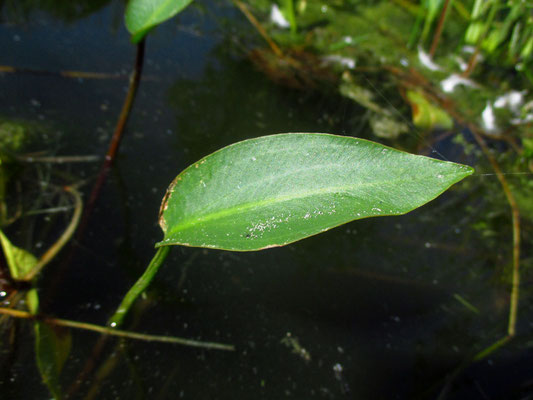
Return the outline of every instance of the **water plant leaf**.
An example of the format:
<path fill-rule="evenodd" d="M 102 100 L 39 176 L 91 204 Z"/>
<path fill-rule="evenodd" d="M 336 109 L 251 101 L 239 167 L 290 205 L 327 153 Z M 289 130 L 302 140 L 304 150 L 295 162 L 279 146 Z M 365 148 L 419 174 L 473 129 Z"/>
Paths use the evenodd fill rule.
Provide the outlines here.
<path fill-rule="evenodd" d="M 41 321 L 34 322 L 35 342 L 35 349 L 37 365 L 39 369 L 42 379 L 55 399 L 61 399 L 62 395 L 60 383 L 60 374 L 66 360 L 70 352 L 72 340 L 71 333 L 68 329 L 50 325 Z"/>
<path fill-rule="evenodd" d="M 131 42 L 136 43 L 143 39 L 146 34 L 153 28 L 163 22 L 171 18 L 181 11 L 193 1 L 191 0 L 129 0 L 125 14 L 125 23 L 128 30 L 132 34 Z"/>
<path fill-rule="evenodd" d="M 155 246 L 182 245 L 241 251 L 249 251 L 284 245 L 327 230 L 350 221 L 368 217 L 404 214 L 434 199 L 453 184 L 474 172 L 471 167 L 410 154 L 366 140 L 327 134 L 301 133 L 266 136 L 236 143 L 211 154 L 190 166 L 177 176 L 168 189 L 162 204 L 159 219 L 165 238 Z"/>
<path fill-rule="evenodd" d="M 20 279 L 33 269 L 37 262 L 37 258 L 32 254 L 23 249 L 14 246 L 0 229 L 0 242 L 5 255 L 10 273 L 13 279 Z"/>

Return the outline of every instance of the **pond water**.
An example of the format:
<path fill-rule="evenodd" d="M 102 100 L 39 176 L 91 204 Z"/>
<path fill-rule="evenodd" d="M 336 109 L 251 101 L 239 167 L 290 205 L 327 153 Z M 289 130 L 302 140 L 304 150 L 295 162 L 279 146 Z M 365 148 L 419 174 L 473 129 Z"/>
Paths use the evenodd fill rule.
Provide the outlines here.
<path fill-rule="evenodd" d="M 449 386 L 448 399 L 530 398 L 533 388 L 531 337 L 524 333 L 533 328 L 531 302 L 524 298 L 518 322 L 519 339 L 485 360 L 468 366 L 452 383 L 447 380 L 456 367 L 506 333 L 509 291 L 503 268 L 511 264 L 510 222 L 504 219 L 495 239 L 485 238 L 473 227 L 488 211 L 482 178 L 473 176 L 473 184 L 450 191 L 424 207 L 405 216 L 360 220 L 286 247 L 246 253 L 175 247 L 144 297 L 137 302 L 124 327 L 132 331 L 233 344 L 237 350 L 228 352 L 133 340 L 108 342 L 101 356 L 92 358 L 99 335 L 88 331 L 73 330 L 72 347 L 61 375 L 61 389 L 72 399 L 239 399 L 262 398 L 388 399 L 435 398 Z M 163 236 L 157 224 L 159 205 L 169 183 L 185 167 L 215 150 L 240 140 L 278 132 L 327 132 L 350 135 L 357 130 L 360 108 L 348 99 L 314 92 L 296 91 L 276 85 L 253 66 L 246 56 L 249 44 L 244 38 L 257 34 L 231 2 L 201 1 L 148 36 L 143 77 L 127 126 L 120 153 L 93 210 L 83 236 L 73 240 L 45 270 L 38 284 L 41 310 L 48 315 L 103 325 L 154 254 L 154 244 Z M 123 2 L 113 0 L 88 9 L 14 11 L 5 5 L 0 31 L 0 64 L 41 71 L 77 70 L 120 75 L 103 79 L 67 78 L 52 74 L 25 72 L 0 74 L 0 118 L 28 122 L 40 135 L 32 149 L 56 156 L 99 156 L 99 162 L 28 165 L 24 185 L 27 204 L 47 192 L 46 186 L 87 180 L 81 188 L 86 201 L 99 169 L 124 98 L 135 51 L 122 22 Z M 3 321 L 0 378 L 2 399 L 50 399 L 35 362 L 31 321 Z M 69 214 L 29 224 L 15 224 L 5 229 L 14 243 L 38 255 L 62 232 Z M 446 160 L 468 162 L 454 142 L 444 140 L 437 149 Z M 101 368 L 110 358 L 116 361 L 104 374 Z M 95 366 L 83 377 L 79 373 L 93 361 Z"/>

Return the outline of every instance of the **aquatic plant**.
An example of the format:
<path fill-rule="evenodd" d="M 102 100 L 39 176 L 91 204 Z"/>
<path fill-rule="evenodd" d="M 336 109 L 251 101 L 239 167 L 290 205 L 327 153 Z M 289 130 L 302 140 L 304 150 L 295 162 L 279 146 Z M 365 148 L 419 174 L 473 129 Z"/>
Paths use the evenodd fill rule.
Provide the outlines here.
<path fill-rule="evenodd" d="M 159 221 L 164 234 L 163 240 L 156 244 L 157 252 L 146 271 L 128 293 L 110 321 L 111 326 L 119 326 L 136 297 L 144 291 L 168 254 L 169 246 L 176 245 L 211 248 L 235 251 L 255 251 L 288 244 L 325 231 L 350 221 L 372 217 L 404 214 L 419 207 L 438 196 L 453 184 L 473 173 L 471 167 L 410 154 L 366 140 L 325 134 L 306 133 L 267 136 L 243 141 L 224 148 L 198 161 L 180 173 L 170 185 L 162 202 Z"/>
<path fill-rule="evenodd" d="M 322 134 L 301 133 L 266 136 L 233 144 L 201 159 L 180 173 L 169 187 L 161 206 L 160 223 L 165 237 L 156 245 L 157 251 L 146 271 L 126 295 L 116 312 L 109 320 L 110 328 L 43 317 L 38 314 L 38 299 L 34 290 L 27 295 L 31 314 L 14 313 L 10 315 L 34 319 L 37 361 L 43 377 L 54 396 L 60 397 L 59 374 L 70 347 L 70 338 L 63 330 L 51 329 L 51 325 L 60 325 L 94 330 L 103 334 L 150 340 L 149 335 L 137 335 L 119 330 L 134 300 L 145 291 L 173 245 L 213 248 L 234 251 L 255 251 L 288 244 L 336 227 L 347 222 L 368 217 L 404 214 L 428 202 L 474 171 L 469 167 L 413 155 L 365 140 Z M 144 37 L 160 23 L 178 13 L 193 0 L 170 2 L 142 0 L 128 2 L 125 21 L 134 43 L 141 49 Z M 415 91 L 409 76 L 404 76 L 406 102 L 412 107 L 414 125 L 424 130 L 437 126 L 449 129 L 453 126 L 452 116 L 432 93 Z M 393 112 L 371 99 L 360 96 L 363 91 L 347 73 L 341 93 L 385 118 Z M 358 40 L 365 41 L 365 34 L 358 37 L 344 36 L 333 44 L 329 43 L 330 49 L 353 48 Z M 165 341 L 208 348 L 231 349 L 230 346 L 167 337 Z M 297 30 L 294 6 L 300 3 L 289 0 L 280 2 L 289 18 L 293 37 Z M 441 8 L 433 8 L 424 23 L 425 39 Z M 19 253 L 26 261 L 21 264 L 34 268 L 37 261 L 32 255 Z M 19 252 L 5 237 L 3 244 L 10 252 Z M 305 62 L 288 64 L 293 73 L 296 66 L 305 66 Z M 346 58 L 339 57 L 326 60 L 344 62 Z M 132 82 L 139 79 L 140 71 L 132 76 Z M 391 126 L 402 123 L 391 118 Z M 397 69 L 390 73 L 400 79 Z"/>

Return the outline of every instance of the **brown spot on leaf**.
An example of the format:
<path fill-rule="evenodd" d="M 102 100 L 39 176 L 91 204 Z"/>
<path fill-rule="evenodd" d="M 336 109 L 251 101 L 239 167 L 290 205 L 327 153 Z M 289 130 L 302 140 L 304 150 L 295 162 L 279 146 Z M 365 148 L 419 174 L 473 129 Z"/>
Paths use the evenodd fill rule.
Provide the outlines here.
<path fill-rule="evenodd" d="M 167 189 L 167 190 L 162 200 L 162 201 L 159 212 L 159 219 L 158 219 L 161 229 L 166 233 L 167 226 L 166 221 L 163 216 L 164 211 L 168 208 L 168 203 L 176 185 L 178 180 L 182 180 L 181 179 L 180 177 L 176 177 L 171 183 Z"/>

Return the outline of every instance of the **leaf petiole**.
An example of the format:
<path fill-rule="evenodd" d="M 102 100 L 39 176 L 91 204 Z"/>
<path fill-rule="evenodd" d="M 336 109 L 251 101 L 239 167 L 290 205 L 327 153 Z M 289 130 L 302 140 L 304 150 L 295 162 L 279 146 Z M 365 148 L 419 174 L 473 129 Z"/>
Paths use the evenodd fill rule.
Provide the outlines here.
<path fill-rule="evenodd" d="M 136 299 L 149 285 L 170 251 L 170 246 L 163 246 L 159 248 L 145 271 L 130 289 L 125 296 L 114 314 L 109 320 L 108 323 L 111 327 L 116 328 L 121 326 L 127 313 Z"/>

